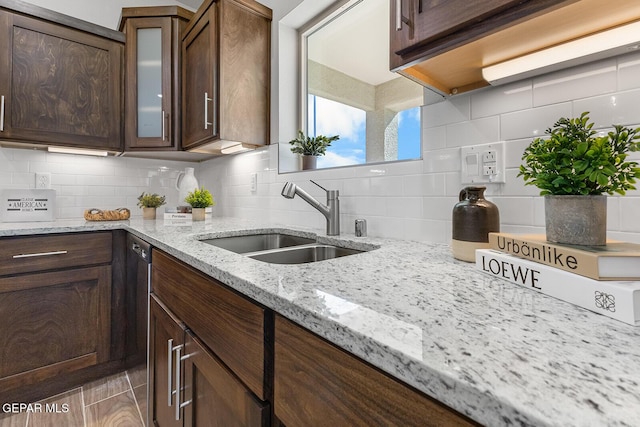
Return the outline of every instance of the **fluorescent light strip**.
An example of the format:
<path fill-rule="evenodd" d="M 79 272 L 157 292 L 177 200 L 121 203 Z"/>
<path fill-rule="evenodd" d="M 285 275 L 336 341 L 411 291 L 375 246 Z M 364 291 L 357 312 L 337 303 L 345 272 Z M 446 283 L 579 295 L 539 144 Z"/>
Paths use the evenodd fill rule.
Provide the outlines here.
<path fill-rule="evenodd" d="M 70 154 L 83 155 L 100 156 L 104 157 L 108 156 L 108 152 L 99 150 L 82 149 L 63 147 L 59 147 L 49 146 L 48 149 L 49 152 L 57 153 Z"/>
<path fill-rule="evenodd" d="M 638 47 L 640 40 L 640 21 L 602 32 L 503 62 L 482 69 L 483 78 L 491 84 L 502 84 L 583 63 L 616 55 Z"/>
<path fill-rule="evenodd" d="M 226 154 L 232 154 L 251 150 L 254 147 L 250 146 L 246 146 L 240 143 L 234 145 L 228 146 L 221 149 L 221 153 Z"/>

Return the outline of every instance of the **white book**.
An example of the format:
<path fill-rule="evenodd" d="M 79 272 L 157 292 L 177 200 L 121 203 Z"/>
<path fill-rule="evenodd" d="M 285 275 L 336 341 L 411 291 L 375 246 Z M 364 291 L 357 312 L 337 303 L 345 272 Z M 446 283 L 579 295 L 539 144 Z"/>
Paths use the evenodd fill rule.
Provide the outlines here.
<path fill-rule="evenodd" d="M 531 289 L 615 319 L 636 326 L 640 325 L 640 281 L 600 281 L 539 263 L 490 249 L 478 249 L 476 253 L 476 268 L 485 273 Z"/>
<path fill-rule="evenodd" d="M 167 220 L 186 220 L 191 221 L 192 219 L 192 214 L 190 213 L 177 213 L 165 212 L 164 215 L 164 219 Z"/>

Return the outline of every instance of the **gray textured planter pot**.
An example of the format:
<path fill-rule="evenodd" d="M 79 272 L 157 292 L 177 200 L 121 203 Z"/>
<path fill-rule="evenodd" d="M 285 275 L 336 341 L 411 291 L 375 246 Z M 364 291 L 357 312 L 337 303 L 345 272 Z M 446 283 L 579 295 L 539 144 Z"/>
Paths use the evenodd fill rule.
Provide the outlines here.
<path fill-rule="evenodd" d="M 585 196 L 573 195 L 546 195 L 545 200 L 546 239 L 551 242 L 579 245 L 606 245 L 606 221 L 607 195 L 589 195 Z"/>
<path fill-rule="evenodd" d="M 311 170 L 316 169 L 317 165 L 317 160 L 318 156 L 308 155 L 302 155 L 302 170 Z"/>

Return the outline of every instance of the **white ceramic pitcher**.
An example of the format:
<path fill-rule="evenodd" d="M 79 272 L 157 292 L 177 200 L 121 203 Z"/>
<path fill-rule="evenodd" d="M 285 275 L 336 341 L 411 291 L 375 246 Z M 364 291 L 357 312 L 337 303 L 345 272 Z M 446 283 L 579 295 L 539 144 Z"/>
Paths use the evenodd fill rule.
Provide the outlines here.
<path fill-rule="evenodd" d="M 183 171 L 179 172 L 176 179 L 176 188 L 178 191 L 178 205 L 180 206 L 187 205 L 185 199 L 190 191 L 191 192 L 195 189 L 199 188 L 198 182 L 194 174 L 194 168 L 188 168 Z"/>

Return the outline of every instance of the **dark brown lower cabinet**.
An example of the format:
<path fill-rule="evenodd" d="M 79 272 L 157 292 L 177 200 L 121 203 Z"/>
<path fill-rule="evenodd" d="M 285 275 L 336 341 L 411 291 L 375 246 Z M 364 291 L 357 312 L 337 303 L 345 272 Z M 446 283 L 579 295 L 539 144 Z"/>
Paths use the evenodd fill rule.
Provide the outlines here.
<path fill-rule="evenodd" d="M 126 233 L 122 230 L 5 237 L 0 238 L 0 405 L 9 402 L 34 402 L 129 368 L 125 337 L 134 334 L 128 331 L 132 319 L 127 319 L 127 306 L 133 302 L 127 298 L 124 269 Z M 135 363 L 139 363 L 146 358 L 136 358 Z"/>
<path fill-rule="evenodd" d="M 149 404 L 150 420 L 154 426 L 212 426 L 227 427 L 264 426 L 269 424 L 269 406 L 255 397 L 225 365 L 200 342 L 198 338 L 159 301 L 153 294 L 150 303 L 150 399 Z"/>
<path fill-rule="evenodd" d="M 275 317 L 275 373 L 274 408 L 276 417 L 288 427 L 337 426 L 447 426 L 473 426 L 477 424 L 438 402 L 403 384 L 341 349 L 280 316 Z"/>
<path fill-rule="evenodd" d="M 182 419 L 176 417 L 174 392 L 175 388 L 173 381 L 175 377 L 174 369 L 176 365 L 174 361 L 176 347 L 184 347 L 185 326 L 168 311 L 153 295 L 150 299 L 149 314 L 150 318 L 149 325 L 149 402 L 149 423 L 155 426 L 182 426 Z"/>
<path fill-rule="evenodd" d="M 19 390 L 35 386 L 44 381 L 67 375 L 81 369 L 107 362 L 110 356 L 111 330 L 111 266 L 98 266 L 0 278 L 0 401 L 10 402 L 23 395 Z"/>

